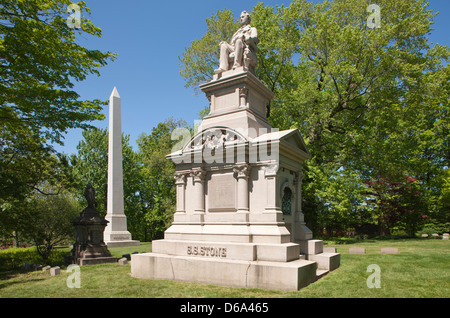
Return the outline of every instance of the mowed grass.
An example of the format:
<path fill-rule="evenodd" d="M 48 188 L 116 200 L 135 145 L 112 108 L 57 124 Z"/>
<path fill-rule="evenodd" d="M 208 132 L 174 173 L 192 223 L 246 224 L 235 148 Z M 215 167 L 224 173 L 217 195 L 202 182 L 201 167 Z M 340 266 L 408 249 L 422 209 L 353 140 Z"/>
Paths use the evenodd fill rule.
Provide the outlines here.
<path fill-rule="evenodd" d="M 185 282 L 133 278 L 130 274 L 130 265 L 106 264 L 83 266 L 80 272 L 81 284 L 80 288 L 68 288 L 67 281 L 71 274 L 62 267 L 60 275 L 52 276 L 47 272 L 30 272 L 12 271 L 0 273 L 0 298 L 157 298 L 309 298 L 313 297 L 328 298 L 450 298 L 450 241 L 430 239 L 407 239 L 403 240 L 367 240 L 352 244 L 333 244 L 331 240 L 327 246 L 336 247 L 341 256 L 341 267 L 300 291 L 286 292 L 271 290 L 236 288 Z M 151 251 L 151 243 L 141 243 L 141 246 L 124 248 L 110 248 L 111 253 L 118 258 L 127 253 Z M 368 288 L 367 281 L 372 272 L 366 272 L 370 264 L 377 264 L 381 270 L 380 275 L 381 288 Z M 380 254 L 380 247 L 396 247 L 400 250 L 398 255 Z M 366 254 L 360 255 L 349 254 L 348 249 L 355 246 L 366 247 Z"/>

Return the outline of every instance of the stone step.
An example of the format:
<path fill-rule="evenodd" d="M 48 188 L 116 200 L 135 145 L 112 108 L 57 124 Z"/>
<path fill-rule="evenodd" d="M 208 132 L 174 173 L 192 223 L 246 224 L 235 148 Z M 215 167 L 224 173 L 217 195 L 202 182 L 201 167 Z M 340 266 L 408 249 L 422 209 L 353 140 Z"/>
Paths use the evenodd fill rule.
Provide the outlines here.
<path fill-rule="evenodd" d="M 320 279 L 321 278 L 327 274 L 328 274 L 329 271 L 328 270 L 318 269 L 316 271 L 316 275 L 317 279 Z"/>

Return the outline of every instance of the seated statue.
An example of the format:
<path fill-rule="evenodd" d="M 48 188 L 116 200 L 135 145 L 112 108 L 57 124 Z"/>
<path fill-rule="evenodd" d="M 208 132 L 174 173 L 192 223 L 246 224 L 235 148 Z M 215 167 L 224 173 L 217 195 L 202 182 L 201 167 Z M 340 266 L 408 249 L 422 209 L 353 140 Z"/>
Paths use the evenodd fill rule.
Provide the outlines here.
<path fill-rule="evenodd" d="M 233 36 L 230 43 L 223 41 L 220 44 L 220 63 L 219 68 L 215 70 L 215 74 L 221 74 L 222 72 L 244 66 L 254 74 L 258 62 L 257 61 L 256 51 L 259 41 L 256 28 L 250 26 L 251 17 L 246 11 L 243 11 L 240 16 L 240 20 L 241 26 Z"/>

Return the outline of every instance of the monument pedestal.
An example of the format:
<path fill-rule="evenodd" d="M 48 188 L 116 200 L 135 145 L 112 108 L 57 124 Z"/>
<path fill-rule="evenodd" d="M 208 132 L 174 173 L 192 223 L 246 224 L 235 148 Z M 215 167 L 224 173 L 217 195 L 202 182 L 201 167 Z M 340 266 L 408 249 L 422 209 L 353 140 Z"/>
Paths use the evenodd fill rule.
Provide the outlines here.
<path fill-rule="evenodd" d="M 117 258 L 112 256 L 107 246 L 104 241 L 104 230 L 108 223 L 108 221 L 101 217 L 95 207 L 96 206 L 95 197 L 95 191 L 91 185 L 89 184 L 85 191 L 85 196 L 88 202 L 88 207 L 84 209 L 76 219 L 72 221 L 76 232 L 76 241 L 71 251 L 69 258 L 69 262 L 80 266 L 92 264 L 111 263 L 117 262 Z"/>
<path fill-rule="evenodd" d="M 165 232 L 163 240 L 153 241 L 151 253 L 132 255 L 131 272 L 134 277 L 178 280 L 241 287 L 287 290 L 297 290 L 313 282 L 325 273 L 338 267 L 340 260 L 338 253 L 323 253 L 321 240 L 312 240 L 312 232 L 306 227 L 301 209 L 302 173 L 303 164 L 310 155 L 298 130 L 279 131 L 271 127 L 266 118 L 266 110 L 273 95 L 256 76 L 243 67 L 221 73 L 210 82 L 199 86 L 210 100 L 210 111 L 199 126 L 199 132 L 189 140 L 183 148 L 167 156 L 176 163 L 177 208 L 172 225 Z"/>
<path fill-rule="evenodd" d="M 204 258 L 192 256 L 178 256 L 165 254 L 151 253 L 132 255 L 132 276 L 143 278 L 177 280 L 237 287 L 252 288 L 273 289 L 289 291 L 297 290 L 308 285 L 316 280 L 316 262 L 298 259 L 290 262 L 252 261 L 237 260 L 209 257 Z"/>
<path fill-rule="evenodd" d="M 108 247 L 117 247 L 136 246 L 140 246 L 140 241 L 132 240 L 132 234 L 127 230 L 127 226 L 126 224 L 127 220 L 125 215 L 110 215 L 106 214 L 105 219 L 111 224 L 105 229 L 104 236 L 104 240 Z"/>

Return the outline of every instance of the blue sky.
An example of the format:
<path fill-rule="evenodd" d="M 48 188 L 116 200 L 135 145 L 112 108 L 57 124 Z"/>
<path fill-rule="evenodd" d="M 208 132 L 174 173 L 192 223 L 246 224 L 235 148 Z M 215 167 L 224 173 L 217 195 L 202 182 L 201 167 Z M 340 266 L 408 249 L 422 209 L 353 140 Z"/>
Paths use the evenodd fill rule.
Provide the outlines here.
<path fill-rule="evenodd" d="M 206 31 L 205 19 L 220 10 L 226 8 L 232 11 L 236 17 L 244 10 L 250 11 L 259 1 L 255 0 L 207 0 L 173 1 L 137 0 L 130 1 L 118 0 L 84 0 L 91 11 L 90 20 L 104 31 L 102 38 L 84 36 L 79 38 L 80 43 L 88 48 L 119 53 L 115 61 L 100 69 L 101 77 L 93 75 L 86 80 L 76 84 L 75 89 L 83 100 L 100 99 L 107 100 L 115 86 L 121 97 L 122 131 L 130 137 L 131 146 L 137 151 L 136 140 L 142 133 L 150 134 L 153 127 L 169 118 L 182 119 L 192 125 L 197 118 L 199 111 L 207 105 L 207 99 L 202 93 L 195 95 L 193 89 L 185 88 L 185 83 L 179 73 L 179 58 L 191 41 L 200 38 Z M 430 37 L 430 41 L 450 47 L 450 0 L 429 0 L 429 8 L 440 13 L 435 19 L 434 31 Z M 76 146 L 82 138 L 81 130 L 69 130 L 65 138 L 64 146 L 54 146 L 57 151 L 69 154 L 76 153 Z M 109 106 L 103 108 L 106 119 L 92 123 L 99 128 L 107 128 Z M 287 5 L 292 1 L 268 0 L 263 4 L 272 6 Z"/>

